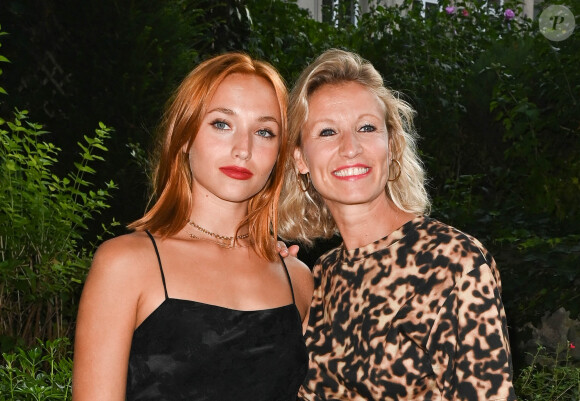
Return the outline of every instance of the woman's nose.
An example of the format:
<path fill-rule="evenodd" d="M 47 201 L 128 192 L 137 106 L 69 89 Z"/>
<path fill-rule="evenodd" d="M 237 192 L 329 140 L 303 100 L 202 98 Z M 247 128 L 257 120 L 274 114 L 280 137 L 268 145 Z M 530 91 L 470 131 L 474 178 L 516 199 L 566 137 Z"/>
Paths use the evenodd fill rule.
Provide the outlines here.
<path fill-rule="evenodd" d="M 251 134 L 244 132 L 239 132 L 234 134 L 234 142 L 232 150 L 232 155 L 234 158 L 238 158 L 242 160 L 249 160 L 252 155 L 251 151 L 252 143 Z"/>
<path fill-rule="evenodd" d="M 347 132 L 342 135 L 339 152 L 343 156 L 348 158 L 352 158 L 356 156 L 361 153 L 362 149 L 360 142 L 355 133 Z"/>

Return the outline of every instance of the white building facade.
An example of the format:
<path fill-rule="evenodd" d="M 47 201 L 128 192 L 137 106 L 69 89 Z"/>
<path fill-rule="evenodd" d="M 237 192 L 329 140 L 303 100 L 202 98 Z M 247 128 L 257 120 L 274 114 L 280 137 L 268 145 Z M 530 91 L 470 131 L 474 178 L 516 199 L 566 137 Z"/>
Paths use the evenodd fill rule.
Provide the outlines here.
<path fill-rule="evenodd" d="M 345 0 L 298 0 L 297 4 L 302 8 L 309 10 L 312 18 L 318 21 L 323 21 L 323 6 L 333 6 L 346 3 L 352 8 L 353 16 L 368 12 L 371 6 L 381 5 L 385 7 L 404 3 L 403 0 Z M 523 0 L 523 16 L 531 18 L 535 18 L 534 9 L 534 5 L 542 0 Z M 437 6 L 437 0 L 417 0 L 423 3 L 423 8 L 425 9 Z M 488 0 L 491 2 L 502 4 L 504 0 Z"/>

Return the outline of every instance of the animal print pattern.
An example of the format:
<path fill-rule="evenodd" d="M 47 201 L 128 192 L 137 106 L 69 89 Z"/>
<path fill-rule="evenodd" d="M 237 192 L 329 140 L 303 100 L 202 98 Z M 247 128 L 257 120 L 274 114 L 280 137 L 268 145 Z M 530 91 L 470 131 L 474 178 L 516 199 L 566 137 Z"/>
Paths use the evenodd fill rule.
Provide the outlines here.
<path fill-rule="evenodd" d="M 348 251 L 342 246 L 328 252 L 320 258 L 314 268 L 315 290 L 306 336 L 310 357 L 309 372 L 298 396 L 305 400 L 516 400 L 512 383 L 512 366 L 505 312 L 500 296 L 500 278 L 493 258 L 476 239 L 436 220 L 426 217 L 417 217 L 386 237 L 359 249 Z"/>

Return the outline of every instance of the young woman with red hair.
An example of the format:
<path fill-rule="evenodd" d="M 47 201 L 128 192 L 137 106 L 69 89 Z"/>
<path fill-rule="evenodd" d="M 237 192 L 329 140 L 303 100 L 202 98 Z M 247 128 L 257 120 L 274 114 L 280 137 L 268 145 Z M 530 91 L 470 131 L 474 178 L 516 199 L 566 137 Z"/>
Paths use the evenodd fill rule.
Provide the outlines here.
<path fill-rule="evenodd" d="M 310 303 L 313 285 L 309 269 L 295 258 L 279 259 L 276 246 L 277 205 L 283 179 L 287 141 L 286 109 L 287 93 L 282 79 L 272 66 L 239 53 L 228 53 L 203 62 L 186 77 L 170 102 L 162 121 L 154 181 L 155 203 L 143 217 L 128 226 L 135 232 L 106 241 L 97 251 L 81 297 L 75 342 L 73 400 L 294 400 L 306 372 L 307 360 L 302 327 Z"/>

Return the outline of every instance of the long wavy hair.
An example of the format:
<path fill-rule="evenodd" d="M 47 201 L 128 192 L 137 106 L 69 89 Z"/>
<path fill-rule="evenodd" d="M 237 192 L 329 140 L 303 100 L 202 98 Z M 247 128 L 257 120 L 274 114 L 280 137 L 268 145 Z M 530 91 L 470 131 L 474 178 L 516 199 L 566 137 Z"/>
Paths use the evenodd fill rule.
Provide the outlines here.
<path fill-rule="evenodd" d="M 387 182 L 385 190 L 387 194 L 397 207 L 404 211 L 416 214 L 428 214 L 430 209 L 430 202 L 425 186 L 425 172 L 417 151 L 416 143 L 417 137 L 413 124 L 414 111 L 410 105 L 399 98 L 397 93 L 385 87 L 382 77 L 372 64 L 355 53 L 336 49 L 330 49 L 323 53 L 302 72 L 290 94 L 288 114 L 289 122 L 289 153 L 301 145 L 301 132 L 308 118 L 310 98 L 316 90 L 324 85 L 330 85 L 351 82 L 359 83 L 376 95 L 385 106 L 385 118 L 392 158 L 400 163 L 400 173 L 397 163 L 389 163 L 393 171 L 389 175 L 398 178 Z M 300 182 L 301 178 L 293 157 L 288 157 L 279 210 L 279 233 L 282 238 L 289 240 L 296 240 L 310 246 L 315 238 L 329 238 L 338 233 L 338 228 L 321 195 L 310 185 L 306 191 L 301 190 Z"/>
<path fill-rule="evenodd" d="M 154 156 L 153 187 L 152 206 L 142 217 L 127 226 L 139 232 L 146 229 L 166 237 L 179 232 L 186 224 L 192 210 L 192 175 L 187 153 L 195 140 L 207 107 L 217 89 L 226 77 L 235 73 L 254 75 L 266 79 L 274 88 L 280 109 L 282 121 L 279 153 L 271 174 L 266 184 L 249 202 L 247 215 L 237 228 L 236 233 L 247 223 L 254 250 L 261 256 L 274 261 L 276 257 L 277 215 L 278 201 L 283 181 L 284 167 L 289 153 L 287 147 L 287 112 L 288 96 L 286 86 L 283 79 L 274 67 L 268 63 L 254 59 L 243 53 L 233 52 L 214 57 L 199 64 L 181 83 L 169 101 L 158 130 L 158 142 Z"/>

